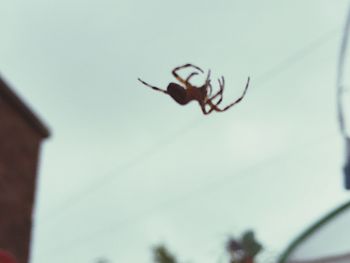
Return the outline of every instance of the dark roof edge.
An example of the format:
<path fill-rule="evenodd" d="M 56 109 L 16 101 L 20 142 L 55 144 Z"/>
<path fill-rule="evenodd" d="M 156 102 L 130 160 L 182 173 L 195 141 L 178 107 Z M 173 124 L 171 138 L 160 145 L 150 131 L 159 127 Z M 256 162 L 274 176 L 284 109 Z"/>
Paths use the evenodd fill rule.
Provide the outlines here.
<path fill-rule="evenodd" d="M 277 263 L 286 263 L 286 261 L 291 254 L 298 246 L 301 242 L 305 240 L 317 230 L 336 216 L 341 213 L 345 210 L 350 207 L 350 201 L 347 201 L 347 202 L 341 205 L 327 214 L 315 223 L 302 232 L 303 233 L 291 242 L 291 243 L 282 254 L 279 259 Z"/>
<path fill-rule="evenodd" d="M 0 94 L 1 94 L 6 98 L 8 102 L 14 106 L 24 117 L 34 129 L 38 131 L 43 138 L 47 138 L 51 135 L 49 130 L 43 123 L 33 112 L 10 88 L 7 84 L 2 78 L 0 75 Z"/>

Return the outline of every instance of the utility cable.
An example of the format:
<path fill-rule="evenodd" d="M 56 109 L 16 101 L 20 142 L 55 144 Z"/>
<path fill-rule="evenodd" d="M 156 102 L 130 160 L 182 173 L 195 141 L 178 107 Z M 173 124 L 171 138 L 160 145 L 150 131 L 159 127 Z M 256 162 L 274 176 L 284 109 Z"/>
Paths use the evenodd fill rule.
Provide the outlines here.
<path fill-rule="evenodd" d="M 107 185 L 112 181 L 116 179 L 133 167 L 144 161 L 167 146 L 172 144 L 192 129 L 198 126 L 202 122 L 202 118 L 198 119 L 196 118 L 178 132 L 170 136 L 166 139 L 156 144 L 149 149 L 141 153 L 134 158 L 114 169 L 118 171 L 118 177 L 113 173 L 107 174 L 96 180 L 81 191 L 80 191 L 68 198 L 41 220 L 45 223 L 61 216 L 64 215 L 64 212 L 72 208 L 80 202 L 82 202 L 86 197 Z M 261 85 L 265 84 L 289 68 L 315 51 L 337 35 L 339 26 L 328 31 L 307 45 L 298 50 L 261 75 L 256 78 L 257 82 Z"/>
<path fill-rule="evenodd" d="M 294 152 L 287 151 L 283 154 L 266 161 L 263 161 L 241 171 L 236 176 L 232 176 L 231 174 L 224 176 L 195 190 L 176 198 L 166 201 L 137 213 L 127 218 L 111 224 L 86 235 L 78 237 L 78 238 L 65 243 L 61 246 L 55 248 L 49 252 L 50 258 L 57 251 L 66 251 L 74 247 L 74 248 L 92 240 L 96 240 L 96 237 L 113 233 L 117 228 L 124 229 L 128 225 L 136 223 L 157 213 L 171 209 L 176 205 L 182 203 L 188 204 L 190 201 L 203 194 L 218 190 L 222 186 L 226 186 L 230 180 L 245 179 L 252 176 L 255 171 L 260 171 L 262 166 L 265 167 L 275 163 L 279 163 L 283 160 L 287 159 L 296 154 L 294 149 Z M 325 143 L 327 138 L 331 135 L 326 134 L 306 144 L 295 148 L 299 152 L 300 148 L 311 150 L 315 145 L 318 146 L 322 143 Z"/>
<path fill-rule="evenodd" d="M 285 70 L 310 54 L 323 45 L 329 40 L 335 36 L 335 33 L 339 31 L 334 29 L 324 34 L 308 45 L 300 49 L 280 63 L 279 64 L 280 71 L 276 66 L 271 69 L 259 77 L 260 84 L 264 84 L 272 79 Z M 113 230 L 116 226 L 124 225 L 127 223 L 129 224 L 147 216 L 148 215 L 155 213 L 155 211 L 160 211 L 164 209 L 168 209 L 172 205 L 192 198 L 198 195 L 199 192 L 203 192 L 203 190 L 208 190 L 207 187 L 202 188 L 198 191 L 193 192 L 175 200 L 171 200 L 160 205 L 156 207 L 154 207 L 142 212 L 136 216 L 119 222 L 115 225 L 106 228 L 88 236 L 85 236 L 79 240 L 75 240 L 74 244 L 89 240 L 89 237 L 94 237 L 102 232 L 109 232 Z M 211 189 L 214 185 L 222 184 L 225 180 L 218 182 L 210 185 Z M 226 180 L 227 179 L 232 179 L 238 177 L 227 176 Z M 189 128 L 185 128 L 186 131 Z"/>

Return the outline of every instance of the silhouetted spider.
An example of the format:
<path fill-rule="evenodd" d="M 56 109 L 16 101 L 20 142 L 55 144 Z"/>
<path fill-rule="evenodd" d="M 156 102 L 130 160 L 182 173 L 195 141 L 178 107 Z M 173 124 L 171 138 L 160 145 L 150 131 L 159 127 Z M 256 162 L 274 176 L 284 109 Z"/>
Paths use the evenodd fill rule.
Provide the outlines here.
<path fill-rule="evenodd" d="M 191 101 L 196 100 L 199 104 L 204 114 L 208 114 L 213 111 L 222 112 L 227 110 L 233 106 L 241 101 L 245 95 L 249 85 L 249 76 L 242 95 L 236 100 L 232 103 L 222 109 L 218 108 L 218 106 L 222 101 L 225 82 L 224 77 L 218 79 L 219 87 L 219 91 L 212 96 L 212 89 L 210 77 L 210 69 L 208 72 L 207 78 L 205 82 L 202 86 L 198 87 L 195 86 L 190 83 L 190 79 L 194 76 L 198 74 L 198 72 L 192 72 L 186 79 L 182 79 L 177 73 L 178 70 L 189 67 L 192 67 L 201 72 L 204 73 L 202 69 L 198 67 L 191 64 L 185 64 L 185 65 L 177 67 L 172 71 L 173 76 L 184 86 L 172 82 L 168 85 L 167 90 L 160 89 L 145 82 L 139 78 L 138 80 L 145 85 L 155 90 L 162 92 L 171 96 L 175 101 L 181 105 L 185 105 Z M 213 100 L 220 96 L 220 98 L 217 102 L 213 102 Z M 210 108 L 208 111 L 206 108 L 207 104 Z"/>

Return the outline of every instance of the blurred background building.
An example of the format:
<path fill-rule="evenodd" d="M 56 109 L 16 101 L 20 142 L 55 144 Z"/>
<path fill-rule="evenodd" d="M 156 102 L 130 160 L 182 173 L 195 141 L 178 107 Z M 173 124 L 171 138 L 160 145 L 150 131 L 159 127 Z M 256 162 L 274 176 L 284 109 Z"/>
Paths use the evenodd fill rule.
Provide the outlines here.
<path fill-rule="evenodd" d="M 36 180 L 40 149 L 40 145 L 44 139 L 49 137 L 49 131 L 45 126 L 23 101 L 12 91 L 4 81 L 0 78 L 0 212 L 0 249 L 5 250 L 14 255 L 17 259 L 19 263 L 27 263 L 29 256 L 31 235 L 33 207 L 35 196 Z"/>

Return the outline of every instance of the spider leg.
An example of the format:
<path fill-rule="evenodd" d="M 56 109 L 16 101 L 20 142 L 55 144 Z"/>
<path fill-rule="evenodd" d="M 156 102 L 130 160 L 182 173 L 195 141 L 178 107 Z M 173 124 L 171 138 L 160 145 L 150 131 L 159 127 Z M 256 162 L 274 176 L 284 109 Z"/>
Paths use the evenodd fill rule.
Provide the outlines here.
<path fill-rule="evenodd" d="M 211 96 L 213 88 L 212 90 L 212 87 L 210 77 L 210 71 L 209 69 L 208 73 L 205 83 L 200 87 L 198 87 L 201 91 L 203 93 L 204 97 L 203 101 L 205 102 L 208 98 L 209 97 Z"/>
<path fill-rule="evenodd" d="M 222 82 L 220 82 L 219 78 L 218 80 L 220 88 L 220 93 L 219 93 L 221 97 L 220 98 L 220 99 L 217 104 L 217 105 L 221 103 L 223 99 L 223 95 L 225 84 L 225 80 L 223 76 L 222 77 Z"/>
<path fill-rule="evenodd" d="M 197 73 L 199 72 L 195 72 L 191 73 L 186 79 L 185 82 L 186 84 L 185 85 L 189 84 L 190 79 L 194 76 L 199 74 Z"/>
<path fill-rule="evenodd" d="M 207 92 L 207 97 L 210 97 L 212 93 L 212 86 L 210 82 L 211 82 L 210 77 L 211 72 L 209 69 L 208 72 L 207 78 L 205 84 L 209 89 L 209 92 L 207 88 L 207 90 L 208 94 Z"/>
<path fill-rule="evenodd" d="M 219 108 L 217 108 L 218 103 L 216 103 L 214 104 L 209 98 L 205 104 L 200 104 L 203 114 L 206 115 L 210 114 L 211 112 Z M 208 105 L 212 108 L 209 109 L 208 111 L 205 106 Z"/>
<path fill-rule="evenodd" d="M 202 111 L 204 115 L 207 115 L 211 113 L 211 111 L 207 111 L 205 107 L 205 104 L 200 104 L 201 108 Z"/>
<path fill-rule="evenodd" d="M 207 79 L 206 78 L 206 83 L 210 82 L 210 80 L 211 70 L 208 70 Z"/>
<path fill-rule="evenodd" d="M 187 80 L 182 79 L 177 73 L 178 70 L 189 67 L 192 67 L 198 70 L 203 73 L 205 72 L 200 68 L 194 65 L 190 64 L 186 64 L 175 68 L 172 72 L 173 76 L 181 83 L 185 85 L 187 85 L 189 84 L 185 81 Z"/>
<path fill-rule="evenodd" d="M 164 92 L 162 93 L 168 94 L 168 93 L 167 91 L 151 85 L 145 82 L 139 78 L 137 79 L 143 84 L 157 91 Z"/>
<path fill-rule="evenodd" d="M 183 68 L 192 67 L 198 70 L 203 73 L 205 72 L 199 67 L 189 63 L 183 65 L 178 67 L 177 67 L 172 71 L 177 71 Z"/>
<path fill-rule="evenodd" d="M 222 81 L 221 83 L 219 78 L 218 80 L 219 86 L 220 88 L 218 92 L 210 98 L 207 98 L 206 105 L 209 105 L 210 107 L 210 111 L 209 109 L 208 114 L 212 112 L 214 110 L 218 109 L 217 106 L 221 103 L 223 99 L 224 81 L 224 77 L 222 77 Z M 215 104 L 212 100 L 219 96 L 220 94 L 220 98 Z"/>
<path fill-rule="evenodd" d="M 208 74 L 205 84 L 201 87 L 204 88 L 206 91 L 206 95 L 203 101 L 204 102 L 199 102 L 199 103 L 201 107 L 202 111 L 205 115 L 210 113 L 214 110 L 212 104 L 215 108 L 218 104 L 220 104 L 222 100 L 223 86 L 224 88 L 223 83 L 220 82 L 220 79 L 218 79 L 220 89 L 219 90 L 219 91 L 212 96 L 212 87 L 210 77 L 210 71 L 209 69 Z M 212 99 L 214 99 L 219 96 L 220 95 L 221 95 L 220 99 L 215 103 L 212 102 Z M 206 109 L 206 105 L 212 106 L 211 107 L 208 112 Z"/>
<path fill-rule="evenodd" d="M 223 98 L 224 84 L 224 77 L 222 77 L 222 83 L 219 78 L 218 80 L 219 86 L 219 91 L 209 99 L 212 100 L 219 96 L 220 94 L 220 98 L 216 104 L 217 105 L 221 103 Z"/>
<path fill-rule="evenodd" d="M 223 87 L 220 86 L 220 90 L 211 98 L 206 98 L 206 101 L 204 103 L 200 103 L 201 108 L 204 115 L 207 115 L 210 114 L 214 109 L 215 111 L 216 105 L 217 107 L 220 102 L 221 104 L 222 98 Z M 219 95 L 221 95 L 221 98 L 215 104 L 210 100 L 215 98 Z M 208 110 L 206 109 L 206 105 L 209 105 L 211 108 Z M 212 89 L 210 82 L 209 84 L 208 84 Z"/>
<path fill-rule="evenodd" d="M 236 100 L 232 103 L 226 106 L 225 108 L 221 109 L 220 109 L 209 100 L 208 99 L 208 104 L 212 107 L 211 110 L 216 110 L 214 111 L 222 112 L 227 110 L 233 106 L 241 101 L 244 97 L 246 93 L 249 86 L 250 79 L 249 76 L 244 90 L 241 96 Z"/>
<path fill-rule="evenodd" d="M 205 99 L 207 99 L 212 96 L 212 91 L 213 89 L 211 84 L 210 81 L 206 84 L 207 86 L 207 98 Z"/>

